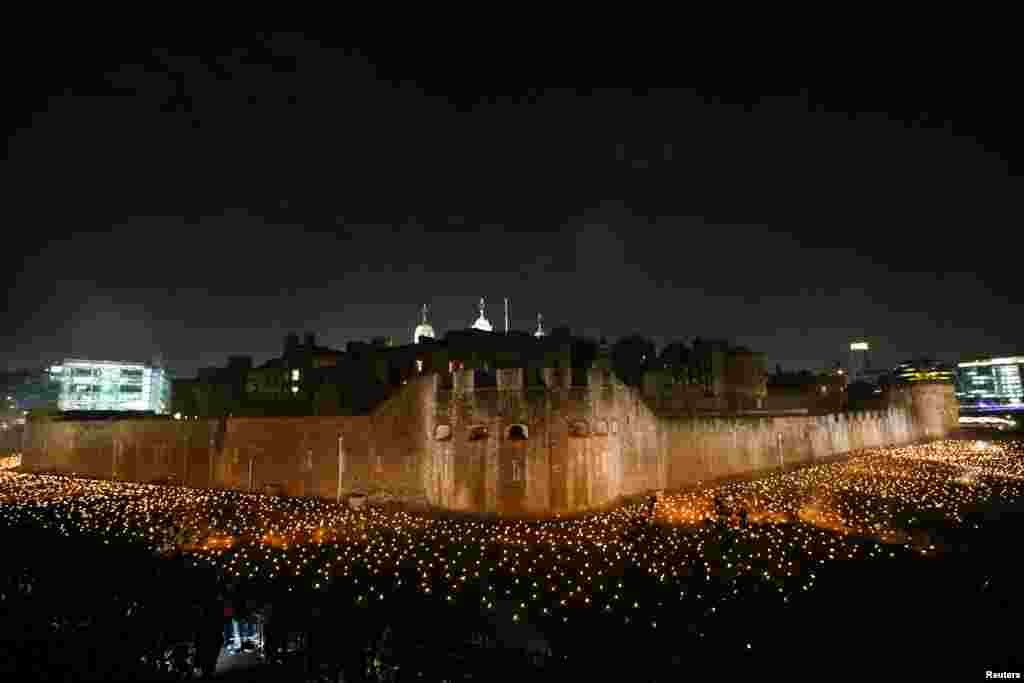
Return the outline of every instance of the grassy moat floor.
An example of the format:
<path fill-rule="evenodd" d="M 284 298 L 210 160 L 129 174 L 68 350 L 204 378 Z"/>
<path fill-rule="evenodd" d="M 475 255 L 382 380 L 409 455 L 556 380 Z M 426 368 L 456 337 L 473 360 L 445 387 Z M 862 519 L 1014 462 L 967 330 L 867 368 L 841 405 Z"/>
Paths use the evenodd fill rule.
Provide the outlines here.
<path fill-rule="evenodd" d="M 986 671 L 1021 671 L 1017 630 L 1022 595 L 1017 559 L 1024 499 L 1024 441 L 976 432 L 940 442 L 864 452 L 839 462 L 662 496 L 650 525 L 640 504 L 566 520 L 484 521 L 372 509 L 356 511 L 321 501 L 0 471 L 0 518 L 3 640 L 0 670 L 34 677 L 74 670 L 76 679 L 151 680 L 159 675 L 142 659 L 159 641 L 192 642 L 221 630 L 225 603 L 265 620 L 267 637 L 294 652 L 275 665 L 251 654 L 234 661 L 221 655 L 219 677 L 315 681 L 318 670 L 336 680 L 384 680 L 386 674 L 409 680 L 493 680 L 513 672 L 536 678 L 587 675 L 598 680 L 674 680 L 692 673 L 720 676 L 781 671 L 798 680 L 860 672 L 883 676 L 926 674 L 984 676 Z"/>

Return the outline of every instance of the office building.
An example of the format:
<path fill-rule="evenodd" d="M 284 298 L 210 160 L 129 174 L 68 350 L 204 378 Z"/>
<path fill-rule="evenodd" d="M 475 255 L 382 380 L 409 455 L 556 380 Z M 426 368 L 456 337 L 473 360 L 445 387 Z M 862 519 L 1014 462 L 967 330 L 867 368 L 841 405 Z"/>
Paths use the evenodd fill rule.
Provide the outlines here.
<path fill-rule="evenodd" d="M 859 380 L 870 368 L 870 357 L 869 359 L 870 347 L 867 341 L 854 341 L 849 346 L 849 370 L 848 374 L 851 382 Z"/>
<path fill-rule="evenodd" d="M 50 367 L 50 374 L 60 385 L 58 408 L 62 411 L 134 411 L 167 414 L 170 407 L 170 382 L 165 369 L 140 363 L 68 359 L 63 364 Z"/>
<path fill-rule="evenodd" d="M 965 361 L 958 364 L 956 375 L 957 397 L 963 405 L 975 405 L 980 407 L 993 406 L 1004 406 L 1024 403 L 1024 389 L 1021 378 L 1024 373 L 1024 356 L 1012 356 L 1014 357 L 983 358 Z"/>

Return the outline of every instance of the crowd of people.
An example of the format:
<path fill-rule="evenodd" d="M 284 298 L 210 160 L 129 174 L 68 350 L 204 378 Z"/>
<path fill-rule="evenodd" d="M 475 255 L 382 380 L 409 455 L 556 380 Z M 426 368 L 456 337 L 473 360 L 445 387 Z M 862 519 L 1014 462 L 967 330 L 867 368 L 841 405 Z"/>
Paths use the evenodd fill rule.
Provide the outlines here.
<path fill-rule="evenodd" d="M 195 667 L 209 672 L 225 648 L 245 648 L 256 641 L 268 658 L 283 656 L 289 632 L 282 606 L 302 600 L 349 610 L 362 623 L 401 622 L 410 604 L 440 606 L 467 616 L 467 623 L 487 617 L 499 604 L 512 606 L 507 618 L 516 624 L 538 624 L 565 657 L 587 658 L 606 633 L 649 644 L 672 634 L 700 641 L 723 633 L 733 616 L 791 604 L 820 589 L 820 580 L 838 560 L 891 561 L 941 557 L 951 552 L 947 530 L 969 531 L 983 523 L 975 513 L 993 505 L 1018 505 L 1024 498 L 1024 447 L 1021 443 L 941 442 L 869 451 L 845 461 L 683 492 L 651 494 L 641 503 L 575 518 L 538 521 L 467 520 L 370 508 L 358 511 L 320 500 L 81 479 L 76 477 L 0 472 L 0 526 L 46 534 L 48 552 L 55 556 L 81 542 L 145 551 L 158 565 L 178 567 L 182 575 L 212 577 L 193 593 L 201 603 L 186 621 L 204 626 L 193 634 Z M 763 649 L 766 635 L 747 632 L 733 644 L 739 653 Z M 306 628 L 306 651 L 323 650 L 325 638 Z M 309 612 L 295 618 L 308 623 Z"/>

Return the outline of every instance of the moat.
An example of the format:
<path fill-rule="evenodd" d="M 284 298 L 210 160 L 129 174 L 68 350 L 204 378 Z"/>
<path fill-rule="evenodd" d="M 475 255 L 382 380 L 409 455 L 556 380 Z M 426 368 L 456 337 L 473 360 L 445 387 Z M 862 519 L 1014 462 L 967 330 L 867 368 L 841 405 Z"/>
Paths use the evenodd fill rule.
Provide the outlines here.
<path fill-rule="evenodd" d="M 1008 565 L 1024 499 L 1024 443 L 978 436 L 867 451 L 841 461 L 661 496 L 652 522 L 641 503 L 566 519 L 523 521 L 466 519 L 374 507 L 356 511 L 325 501 L 10 472 L 0 473 L 0 519 L 4 527 L 4 628 L 8 666 L 76 670 L 80 678 L 147 679 L 156 676 L 142 661 L 158 641 L 196 642 L 223 629 L 223 604 L 233 604 L 241 624 L 260 624 L 251 674 L 317 676 L 381 679 L 386 672 L 411 680 L 493 679 L 494 667 L 544 678 L 589 672 L 594 677 L 669 680 L 697 670 L 730 677 L 738 668 L 781 669 L 798 678 L 820 677 L 823 666 L 889 673 L 926 670 L 1011 671 L 1017 650 L 1003 624 L 1021 604 L 1017 577 Z"/>

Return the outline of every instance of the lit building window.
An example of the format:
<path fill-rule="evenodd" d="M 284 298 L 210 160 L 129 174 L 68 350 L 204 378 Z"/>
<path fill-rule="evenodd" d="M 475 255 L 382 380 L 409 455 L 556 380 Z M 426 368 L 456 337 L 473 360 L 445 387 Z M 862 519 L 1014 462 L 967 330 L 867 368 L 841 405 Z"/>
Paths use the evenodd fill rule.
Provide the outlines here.
<path fill-rule="evenodd" d="M 293 368 L 291 377 L 292 381 L 299 381 L 300 379 L 300 370 L 296 369 L 294 369 Z"/>
<path fill-rule="evenodd" d="M 299 390 L 300 389 L 296 386 L 292 386 L 291 389 L 291 390 L 293 394 L 297 394 Z"/>
<path fill-rule="evenodd" d="M 423 370 L 423 361 L 417 358 L 416 362 L 417 372 L 422 372 Z"/>

